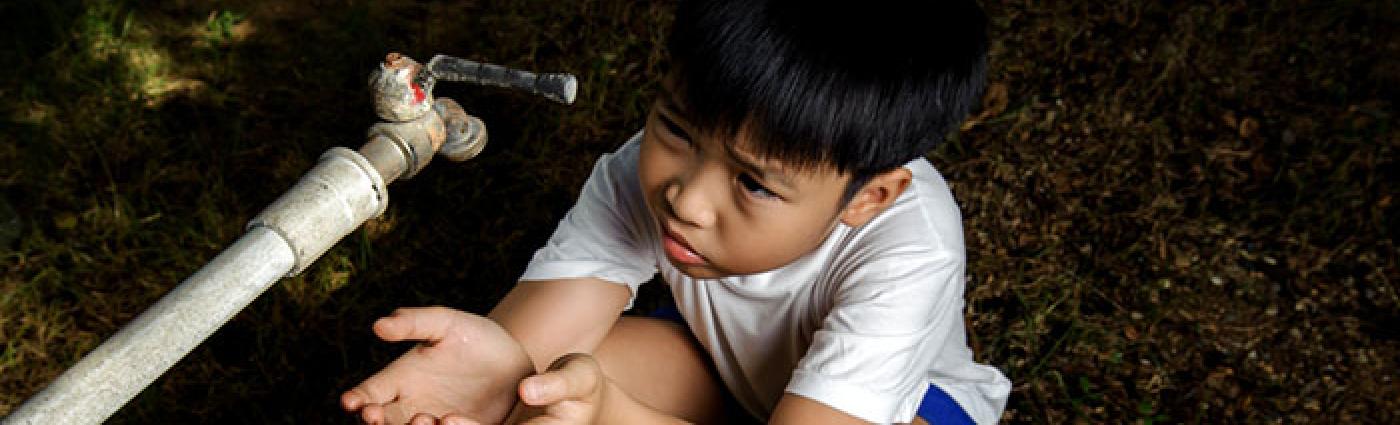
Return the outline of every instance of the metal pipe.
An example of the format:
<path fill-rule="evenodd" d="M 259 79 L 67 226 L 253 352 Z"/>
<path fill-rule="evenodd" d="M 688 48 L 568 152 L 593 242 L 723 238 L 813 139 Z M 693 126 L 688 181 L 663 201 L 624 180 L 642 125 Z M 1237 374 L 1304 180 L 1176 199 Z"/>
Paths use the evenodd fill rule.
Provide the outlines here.
<path fill-rule="evenodd" d="M 3 421 L 7 424 L 65 424 L 98 423 L 106 419 L 270 286 L 290 271 L 295 262 L 295 256 L 285 240 L 268 228 L 256 227 L 249 232 L 51 383 L 41 392 L 28 400 Z"/>
<path fill-rule="evenodd" d="M 249 232 L 165 296 L 2 421 L 6 424 L 98 423 L 106 419 L 283 276 L 299 274 L 330 247 L 369 218 L 381 214 L 388 203 L 383 178 L 367 159 L 349 149 L 338 147 L 325 152 L 318 164 L 249 223 Z M 390 157 L 382 163 L 394 163 Z"/>
<path fill-rule="evenodd" d="M 431 98 L 431 78 L 426 88 L 414 82 L 422 66 L 408 57 L 391 52 L 369 80 L 378 114 L 387 121 L 371 126 L 365 145 L 358 152 L 342 147 L 332 148 L 290 189 L 250 221 L 246 234 L 42 390 L 0 421 L 0 425 L 97 423 L 105 420 L 283 276 L 298 275 L 336 243 L 370 218 L 383 214 L 388 202 L 387 183 L 415 176 L 439 151 L 453 161 L 463 161 L 480 153 L 487 139 L 484 125 L 449 98 Z M 572 99 L 575 88 L 570 84 L 566 93 L 556 95 Z M 550 76 L 550 81 L 563 81 L 561 76 Z M 533 92 L 555 90 L 548 86 Z"/>
<path fill-rule="evenodd" d="M 342 147 L 335 147 L 322 154 L 319 164 L 301 178 L 292 188 L 250 221 L 249 228 L 266 227 L 281 235 L 292 248 L 296 258 L 291 274 L 300 274 L 336 242 L 357 228 L 367 219 L 380 215 L 387 208 L 388 196 L 383 179 L 370 162 L 358 153 Z"/>

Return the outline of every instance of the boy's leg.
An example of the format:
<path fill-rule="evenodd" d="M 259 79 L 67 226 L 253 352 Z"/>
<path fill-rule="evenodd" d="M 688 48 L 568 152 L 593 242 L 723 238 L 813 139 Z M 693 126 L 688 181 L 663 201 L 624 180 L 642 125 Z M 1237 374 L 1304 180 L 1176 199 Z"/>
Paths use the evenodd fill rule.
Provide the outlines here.
<path fill-rule="evenodd" d="M 653 318 L 627 316 L 620 319 L 593 354 L 607 376 L 631 397 L 657 410 L 697 423 L 719 423 L 725 420 L 725 389 L 714 373 L 707 355 L 684 327 L 676 322 Z"/>
<path fill-rule="evenodd" d="M 709 357 L 679 321 L 653 317 L 624 316 L 620 319 L 593 354 L 607 375 L 631 397 L 660 411 L 697 423 L 733 423 L 737 414 L 744 423 L 751 421 L 739 406 L 731 405 L 726 390 L 714 372 Z M 931 387 L 911 424 L 924 425 L 932 423 L 972 423 L 951 398 L 935 387 Z"/>
<path fill-rule="evenodd" d="M 946 392 L 934 385 L 929 384 L 923 399 L 917 410 L 917 415 L 914 424 L 955 425 L 974 425 L 975 423 L 965 411 Z"/>

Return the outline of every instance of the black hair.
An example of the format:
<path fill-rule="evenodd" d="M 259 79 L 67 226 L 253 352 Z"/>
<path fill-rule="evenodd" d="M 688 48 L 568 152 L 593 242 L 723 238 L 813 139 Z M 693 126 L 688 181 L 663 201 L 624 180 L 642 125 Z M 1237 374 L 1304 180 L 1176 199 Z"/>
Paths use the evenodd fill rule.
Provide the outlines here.
<path fill-rule="evenodd" d="M 986 72 L 986 16 L 973 0 L 913 2 L 871 0 L 862 2 L 813 2 L 789 0 L 696 0 L 680 2 L 668 44 L 674 88 L 685 103 L 686 119 L 698 128 L 724 136 L 735 136 L 743 128 L 753 140 L 752 153 L 799 167 L 829 165 L 854 176 L 846 200 L 874 174 L 893 169 L 931 150 L 964 119 L 981 94 Z"/>

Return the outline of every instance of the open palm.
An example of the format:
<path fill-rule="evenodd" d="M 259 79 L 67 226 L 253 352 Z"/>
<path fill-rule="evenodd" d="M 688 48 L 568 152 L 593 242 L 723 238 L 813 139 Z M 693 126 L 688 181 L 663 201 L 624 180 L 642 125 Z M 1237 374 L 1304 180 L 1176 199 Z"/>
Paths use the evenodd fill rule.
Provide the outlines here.
<path fill-rule="evenodd" d="M 506 417 L 516 402 L 516 388 L 520 380 L 534 371 L 526 351 L 502 328 L 489 318 L 443 307 L 402 308 L 376 322 L 374 332 L 385 341 L 421 341 L 418 345 L 377 373 L 342 395 L 342 405 L 349 412 L 359 411 L 365 421 L 371 423 L 404 423 L 416 417 L 420 420 L 442 418 L 447 415 L 461 416 L 482 423 L 497 423 Z"/>

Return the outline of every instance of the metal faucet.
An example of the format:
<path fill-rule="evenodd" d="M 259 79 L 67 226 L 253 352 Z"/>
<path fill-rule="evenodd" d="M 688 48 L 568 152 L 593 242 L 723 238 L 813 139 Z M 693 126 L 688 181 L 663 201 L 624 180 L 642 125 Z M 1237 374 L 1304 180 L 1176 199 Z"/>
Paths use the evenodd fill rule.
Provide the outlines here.
<path fill-rule="evenodd" d="M 343 147 L 332 147 L 296 184 L 249 222 L 247 233 L 10 414 L 0 424 L 101 423 L 283 276 L 297 275 L 367 219 L 381 215 L 388 205 L 387 183 L 412 177 L 438 153 L 458 162 L 479 155 L 487 140 L 486 128 L 479 118 L 468 115 L 454 100 L 431 96 L 436 81 L 461 81 L 521 89 L 570 105 L 578 88 L 574 76 L 565 74 L 537 74 L 441 55 L 435 56 L 426 67 L 406 56 L 390 52 L 368 80 L 377 114 L 386 121 L 371 125 L 366 142 L 357 152 Z"/>
<path fill-rule="evenodd" d="M 370 144 L 380 135 L 399 141 L 408 163 L 403 178 L 414 176 L 432 158 L 430 152 L 438 152 L 454 161 L 464 161 L 480 153 L 487 139 L 485 126 L 480 119 L 469 115 L 452 99 L 433 97 L 432 91 L 438 81 L 458 81 L 516 89 L 539 95 L 564 104 L 573 104 L 577 90 L 576 77 L 570 74 L 558 73 L 539 74 L 439 54 L 434 56 L 425 67 L 412 58 L 396 53 L 389 53 L 370 77 L 369 84 L 377 115 L 386 121 L 371 127 Z M 445 130 L 445 140 L 437 137 L 437 122 L 441 122 Z M 401 177 L 387 172 L 391 169 L 379 169 L 386 180 Z"/>

